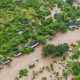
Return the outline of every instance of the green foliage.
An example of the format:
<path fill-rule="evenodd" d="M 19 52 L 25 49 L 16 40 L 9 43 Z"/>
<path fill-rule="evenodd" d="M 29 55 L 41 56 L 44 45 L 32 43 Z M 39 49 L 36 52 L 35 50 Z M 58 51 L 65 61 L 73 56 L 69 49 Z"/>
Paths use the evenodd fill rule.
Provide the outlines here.
<path fill-rule="evenodd" d="M 60 44 L 56 46 L 56 45 L 49 44 L 44 47 L 42 51 L 43 52 L 42 55 L 47 57 L 48 55 L 52 55 L 53 57 L 56 56 L 61 56 L 66 52 L 67 52 L 69 48 L 68 44 L 64 43 L 65 44 Z"/>
<path fill-rule="evenodd" d="M 47 80 L 47 77 L 43 77 L 42 80 Z"/>
<path fill-rule="evenodd" d="M 61 22 L 60 23 L 58 22 L 54 22 L 56 23 L 52 23 L 49 25 L 47 26 L 49 27 L 55 31 L 60 32 L 66 32 L 67 31 L 67 27 L 65 23 Z M 60 21 L 62 20 L 60 19 L 59 17 Z"/>
<path fill-rule="evenodd" d="M 68 66 L 71 67 L 72 71 L 72 74 L 76 76 L 80 75 L 80 62 L 70 62 L 69 61 Z"/>
<path fill-rule="evenodd" d="M 56 49 L 54 45 L 51 45 L 49 44 L 43 48 L 42 53 L 43 51 L 42 55 L 48 57 L 46 56 L 50 55 L 54 53 Z"/>
<path fill-rule="evenodd" d="M 43 36 L 38 36 L 37 39 L 40 43 L 45 44 L 46 42 L 46 38 Z"/>
<path fill-rule="evenodd" d="M 66 0 L 66 2 L 72 6 L 74 1 L 76 0 Z"/>
<path fill-rule="evenodd" d="M 78 51 L 72 55 L 73 60 L 74 59 L 78 59 L 80 56 L 80 51 Z"/>
<path fill-rule="evenodd" d="M 71 47 L 73 47 L 72 50 L 73 48 L 73 52 L 74 54 L 72 56 L 73 59 L 77 59 L 80 58 L 80 41 L 76 41 L 78 42 Z"/>
<path fill-rule="evenodd" d="M 23 69 L 19 71 L 19 78 L 26 77 L 24 76 L 28 76 L 28 70 L 24 69 Z"/>
<path fill-rule="evenodd" d="M 80 76 L 78 76 L 73 78 L 71 79 L 73 80 L 80 80 Z"/>
<path fill-rule="evenodd" d="M 35 67 L 35 64 L 32 64 L 30 65 L 29 66 L 30 69 Z"/>
<path fill-rule="evenodd" d="M 68 71 L 64 71 L 63 74 L 64 77 L 66 77 L 70 74 L 69 73 Z"/>
<path fill-rule="evenodd" d="M 71 20 L 76 20 L 76 18 L 80 17 L 80 12 L 79 7 L 77 10 L 69 5 L 68 3 L 63 3 L 62 0 L 23 0 L 19 2 L 12 0 L 0 0 L 0 51 L 1 55 L 7 54 L 8 56 L 12 55 L 9 53 L 12 53 L 17 50 L 23 52 L 23 54 L 26 54 L 34 50 L 32 49 L 28 49 L 23 46 L 26 44 L 28 44 L 29 40 L 33 40 L 31 41 L 37 40 L 43 44 L 47 43 L 46 42 L 46 38 L 43 36 L 46 35 L 53 36 L 55 32 L 66 32 L 67 30 L 66 22 L 70 21 Z M 46 19 L 44 18 L 50 15 L 51 14 L 50 10 L 54 7 L 56 3 L 60 9 L 61 7 L 62 12 L 60 13 L 55 14 L 55 16 L 54 16 L 56 20 L 56 22 L 54 22 L 52 17 L 50 17 Z M 22 45 L 20 49 L 19 50 L 19 45 Z"/>
<path fill-rule="evenodd" d="M 53 64 L 51 62 L 50 67 L 51 71 L 55 70 L 54 69 Z"/>
<path fill-rule="evenodd" d="M 24 54 L 28 54 L 33 51 L 35 50 L 32 48 L 24 48 L 20 51 Z"/>

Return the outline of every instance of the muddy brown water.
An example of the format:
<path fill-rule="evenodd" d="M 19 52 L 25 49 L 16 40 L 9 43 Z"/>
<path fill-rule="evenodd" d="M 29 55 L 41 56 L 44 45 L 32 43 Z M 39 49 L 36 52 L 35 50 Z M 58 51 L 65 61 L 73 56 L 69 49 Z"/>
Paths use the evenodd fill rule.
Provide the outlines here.
<path fill-rule="evenodd" d="M 15 78 L 17 75 L 19 71 L 20 70 L 26 68 L 28 69 L 29 64 L 35 63 L 36 65 L 37 66 L 33 69 L 29 69 L 29 73 L 27 77 L 22 78 L 21 80 L 32 80 L 31 77 L 32 79 L 32 71 L 36 71 L 40 70 L 43 66 L 47 66 L 51 63 L 53 62 L 51 61 L 55 60 L 50 58 L 51 57 L 46 58 L 42 58 L 41 54 L 42 46 L 38 46 L 35 50 L 35 51 L 28 55 L 22 56 L 14 59 L 12 63 L 11 62 L 10 66 L 5 66 L 3 70 L 0 71 L 0 80 L 15 80 Z M 57 44 L 66 43 L 70 44 L 75 42 L 79 40 L 80 40 L 80 30 L 77 30 L 73 31 L 69 31 L 65 33 L 59 33 L 56 35 L 57 36 L 53 38 L 53 40 L 47 42 L 50 44 Z M 42 80 L 41 79 L 42 77 L 47 76 L 48 80 L 51 80 L 50 75 L 51 77 L 51 72 L 49 75 L 49 72 L 45 71 L 44 72 L 36 77 L 37 78 L 33 80 Z M 63 68 L 61 65 L 61 69 L 59 69 L 60 65 L 61 64 L 54 64 L 55 71 L 59 71 L 59 73 L 62 73 L 62 68 Z M 59 61 L 60 58 L 54 58 L 58 60 L 59 63 L 60 59 Z M 54 79 L 54 75 L 52 79 L 53 80 L 55 80 L 57 79 Z M 39 62 L 36 62 L 36 60 L 39 60 Z M 71 80 L 71 78 L 67 79 L 70 80 Z"/>

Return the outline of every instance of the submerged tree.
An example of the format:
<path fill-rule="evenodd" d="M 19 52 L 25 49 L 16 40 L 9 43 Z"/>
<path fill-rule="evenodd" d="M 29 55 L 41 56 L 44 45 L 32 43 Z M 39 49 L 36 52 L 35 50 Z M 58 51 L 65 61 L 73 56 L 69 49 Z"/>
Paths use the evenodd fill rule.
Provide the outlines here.
<path fill-rule="evenodd" d="M 69 47 L 70 46 L 66 43 L 62 44 L 60 44 L 56 46 L 56 45 L 49 44 L 44 47 L 42 51 L 43 51 L 42 55 L 46 57 L 49 55 L 52 55 L 52 57 L 57 56 L 61 56 L 66 52 L 68 51 Z"/>

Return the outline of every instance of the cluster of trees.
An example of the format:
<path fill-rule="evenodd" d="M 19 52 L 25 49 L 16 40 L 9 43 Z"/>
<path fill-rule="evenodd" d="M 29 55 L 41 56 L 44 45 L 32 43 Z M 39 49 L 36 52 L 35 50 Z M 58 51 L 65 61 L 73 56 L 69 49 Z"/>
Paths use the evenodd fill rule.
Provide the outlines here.
<path fill-rule="evenodd" d="M 52 36 L 55 32 L 59 31 L 64 32 L 66 31 L 66 27 L 64 23 L 60 23 L 56 22 L 56 24 L 53 23 L 53 19 L 51 17 L 47 19 L 45 19 L 45 15 L 46 16 L 50 15 L 50 8 L 51 8 L 53 4 L 58 3 L 58 0 L 56 1 L 57 0 L 52 1 L 48 0 L 49 1 L 36 0 L 25 0 L 25 2 L 23 2 L 24 0 L 19 2 L 19 1 L 17 2 L 16 0 L 12 1 L 14 0 L 2 0 L 4 1 L 0 1 L 0 13 L 1 17 L 0 22 L 1 20 L 0 25 L 0 53 L 3 55 L 7 55 L 12 53 L 18 50 L 24 53 L 27 53 L 33 50 L 34 49 L 29 49 L 28 47 L 27 49 L 23 46 L 27 43 L 29 43 L 33 41 L 34 40 L 36 40 L 42 43 L 45 43 L 46 39 L 45 39 L 44 35 L 48 35 Z M 20 46 L 21 48 L 18 47 Z M 35 1 L 35 4 L 34 2 Z M 32 11 L 34 12 L 31 12 Z"/>
<path fill-rule="evenodd" d="M 80 76 L 78 76 L 73 78 L 71 79 L 73 80 L 80 80 Z"/>
<path fill-rule="evenodd" d="M 76 51 L 72 56 L 72 59 L 76 59 L 80 58 L 80 51 Z"/>
<path fill-rule="evenodd" d="M 57 21 L 61 22 L 62 21 L 63 22 L 76 21 L 76 19 L 80 17 L 80 13 L 79 15 L 80 11 L 79 10 L 74 7 L 73 7 L 66 3 L 65 2 L 61 8 L 62 13 L 61 11 L 61 13 L 56 13 L 54 16 Z M 72 2 L 72 1 L 71 0 L 71 2 Z"/>
<path fill-rule="evenodd" d="M 72 6 L 74 1 L 76 0 L 66 0 L 67 3 Z"/>
<path fill-rule="evenodd" d="M 34 41 L 34 40 L 38 41 L 42 43 L 45 43 L 46 40 L 45 35 L 47 35 L 51 36 L 55 34 L 57 32 L 65 32 L 67 31 L 67 27 L 65 22 L 66 22 L 72 19 L 75 19 L 76 15 L 79 16 L 80 16 L 79 12 L 80 12 L 78 8 L 78 11 L 73 8 L 72 7 L 67 4 L 69 3 L 63 3 L 62 0 L 23 0 L 19 2 L 18 0 L 18 2 L 15 0 L 1 0 L 0 3 L 0 51 L 1 55 L 6 55 L 10 54 L 11 56 L 11 53 L 15 52 L 16 50 L 20 51 L 24 53 L 27 53 L 34 50 L 32 49 L 26 48 L 24 45 L 28 43 L 30 43 Z M 55 18 L 56 20 L 54 23 L 52 17 L 50 17 L 47 19 L 45 19 L 45 17 L 50 15 L 51 14 L 50 11 L 52 8 L 52 7 L 56 5 L 57 3 L 58 5 L 58 7 L 61 8 L 62 12 L 63 13 L 55 14 Z"/>
<path fill-rule="evenodd" d="M 28 76 L 28 70 L 27 69 L 23 69 L 19 71 L 19 78 L 21 78 L 27 76 Z"/>
<path fill-rule="evenodd" d="M 79 80 L 80 78 L 80 62 L 69 62 L 68 65 L 71 69 L 71 73 L 75 76 L 72 80 Z"/>
<path fill-rule="evenodd" d="M 49 44 L 44 47 L 43 48 L 42 53 L 43 51 L 42 55 L 46 57 L 49 55 L 51 55 L 53 57 L 57 56 L 61 56 L 66 52 L 69 50 L 69 45 L 66 43 L 62 44 L 60 44 L 56 46 L 56 45 Z"/>
<path fill-rule="evenodd" d="M 73 59 L 79 59 L 80 57 L 80 41 L 77 41 L 76 46 L 74 43 L 72 47 L 74 55 L 73 53 L 72 58 Z"/>

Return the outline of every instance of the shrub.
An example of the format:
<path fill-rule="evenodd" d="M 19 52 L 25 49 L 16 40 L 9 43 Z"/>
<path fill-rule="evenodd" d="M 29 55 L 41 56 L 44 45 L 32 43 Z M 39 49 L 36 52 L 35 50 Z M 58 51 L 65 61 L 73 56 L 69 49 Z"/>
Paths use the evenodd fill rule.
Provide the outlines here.
<path fill-rule="evenodd" d="M 64 71 L 63 74 L 63 76 L 67 77 L 69 73 L 68 71 Z"/>
<path fill-rule="evenodd" d="M 33 51 L 35 50 L 32 48 L 23 48 L 22 51 L 23 54 L 28 54 Z"/>
<path fill-rule="evenodd" d="M 78 76 L 73 78 L 71 79 L 73 80 L 80 80 L 80 76 Z"/>
<path fill-rule="evenodd" d="M 51 71 L 55 70 L 53 68 L 53 64 L 51 62 L 50 67 Z"/>
<path fill-rule="evenodd" d="M 29 66 L 30 69 L 35 67 L 35 64 L 32 64 L 30 65 Z"/>
<path fill-rule="evenodd" d="M 72 59 L 78 59 L 80 56 L 80 51 L 78 51 L 72 55 Z"/>
<path fill-rule="evenodd" d="M 65 44 L 60 44 L 56 46 L 56 45 L 49 44 L 44 47 L 43 48 L 42 53 L 43 51 L 42 55 L 46 57 L 49 55 L 52 55 L 52 57 L 57 56 L 61 56 L 66 52 L 68 51 L 69 47 L 67 43 L 63 43 Z"/>
<path fill-rule="evenodd" d="M 80 75 L 80 62 L 70 62 L 69 61 L 68 66 L 72 68 L 71 69 L 72 74 L 77 76 Z"/>
<path fill-rule="evenodd" d="M 43 77 L 42 80 L 47 80 L 47 78 L 45 77 Z"/>
<path fill-rule="evenodd" d="M 28 76 L 28 70 L 24 69 L 23 69 L 19 71 L 19 78 L 26 77 L 24 76 Z"/>

